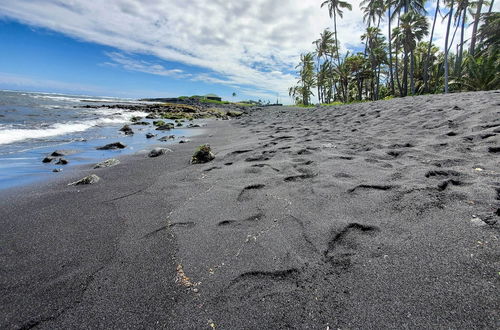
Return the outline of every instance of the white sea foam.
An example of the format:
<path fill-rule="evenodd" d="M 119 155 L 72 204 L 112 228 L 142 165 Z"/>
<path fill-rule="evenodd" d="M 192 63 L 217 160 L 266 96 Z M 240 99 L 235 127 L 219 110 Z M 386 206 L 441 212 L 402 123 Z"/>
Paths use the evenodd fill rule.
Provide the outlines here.
<path fill-rule="evenodd" d="M 31 139 L 39 139 L 54 136 L 62 135 L 71 133 L 82 132 L 96 126 L 105 126 L 127 122 L 134 116 L 145 116 L 147 113 L 136 111 L 128 112 L 117 113 L 112 116 L 102 118 L 93 120 L 69 122 L 63 123 L 56 123 L 43 128 L 25 129 L 0 129 L 0 145 Z"/>

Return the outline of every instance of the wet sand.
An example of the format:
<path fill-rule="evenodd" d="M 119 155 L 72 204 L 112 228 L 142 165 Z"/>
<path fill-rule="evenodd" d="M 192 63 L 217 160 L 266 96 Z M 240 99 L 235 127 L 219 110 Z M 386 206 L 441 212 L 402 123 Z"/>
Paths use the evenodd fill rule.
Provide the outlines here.
<path fill-rule="evenodd" d="M 1 296 L 0 300 L 1 328 L 100 328 L 239 329 L 262 328 L 328 329 L 377 328 L 495 328 L 499 323 L 500 215 L 500 95 L 499 91 L 412 97 L 337 107 L 313 108 L 270 107 L 248 109 L 245 116 L 231 121 L 211 121 L 206 134 L 194 137 L 190 143 L 168 146 L 174 151 L 153 159 L 141 153 L 123 158 L 120 165 L 103 169 L 82 168 L 76 177 L 65 175 L 59 180 L 2 193 L 0 197 Z M 189 165 L 195 146 L 209 142 L 217 158 L 208 164 Z M 102 180 L 90 186 L 66 186 L 70 182 L 89 174 L 97 174 Z"/>

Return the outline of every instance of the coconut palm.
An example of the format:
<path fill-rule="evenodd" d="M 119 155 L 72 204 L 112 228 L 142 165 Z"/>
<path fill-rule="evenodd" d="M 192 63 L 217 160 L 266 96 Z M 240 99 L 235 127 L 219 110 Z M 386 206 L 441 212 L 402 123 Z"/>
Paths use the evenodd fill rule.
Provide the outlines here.
<path fill-rule="evenodd" d="M 451 81 L 451 84 L 457 84 L 461 89 L 469 91 L 494 90 L 500 88 L 500 71 L 499 50 L 497 49 L 492 53 L 474 57 L 470 55 L 466 58 L 464 77 L 460 77 L 455 81 Z"/>
<path fill-rule="evenodd" d="M 338 43 L 337 22 L 337 14 L 341 19 L 343 16 L 343 9 L 352 10 L 352 5 L 345 1 L 339 0 L 326 0 L 321 4 L 321 8 L 327 5 L 330 18 L 333 18 L 334 23 L 335 45 L 338 64 L 340 65 L 340 60 Z"/>
<path fill-rule="evenodd" d="M 384 14 L 385 10 L 385 2 L 382 0 L 362 0 L 360 7 L 363 12 L 363 19 L 368 25 L 368 27 L 371 27 L 371 24 L 375 25 L 377 22 L 376 26 L 379 27 L 381 19 Z"/>
<path fill-rule="evenodd" d="M 449 35 L 454 6 L 454 0 L 449 0 L 448 6 L 450 7 L 448 14 L 448 20 L 445 38 L 445 46 L 444 71 L 445 69 L 444 76 L 444 92 L 447 93 L 449 92 L 449 55 L 448 57 L 449 51 L 448 43 L 449 39 Z"/>
<path fill-rule="evenodd" d="M 428 68 L 429 70 L 430 55 L 432 46 L 432 42 L 434 34 L 437 17 L 438 13 L 440 13 L 440 0 L 437 0 L 435 10 L 433 22 L 428 46 L 427 54 L 424 61 L 423 72 L 423 74 L 424 92 L 428 92 L 429 88 L 428 79 L 429 81 Z"/>
<path fill-rule="evenodd" d="M 473 27 L 470 44 L 469 53 L 474 56 L 476 42 L 477 38 L 476 33 L 477 35 L 477 30 L 479 25 L 482 7 L 484 0 L 479 0 L 476 7 L 476 12 L 474 16 L 474 20 Z"/>
<path fill-rule="evenodd" d="M 425 17 L 419 14 L 413 12 L 409 12 L 402 15 L 400 19 L 400 26 L 393 30 L 393 38 L 399 42 L 403 46 L 404 60 L 403 83 L 403 95 L 407 95 L 408 91 L 408 84 L 407 80 L 408 76 L 408 59 L 410 59 L 410 83 L 411 93 L 415 94 L 414 75 L 414 56 L 413 52 L 416 47 L 418 41 L 420 41 L 428 32 L 428 25 Z"/>
<path fill-rule="evenodd" d="M 314 71 L 314 57 L 313 53 L 306 53 L 300 55 L 300 63 L 296 67 L 296 69 L 299 69 L 299 78 L 298 85 L 289 89 L 289 95 L 293 97 L 297 100 L 297 97 L 300 97 L 301 103 L 307 106 L 310 104 L 310 96 L 314 95 L 310 89 L 316 87 L 316 81 Z"/>

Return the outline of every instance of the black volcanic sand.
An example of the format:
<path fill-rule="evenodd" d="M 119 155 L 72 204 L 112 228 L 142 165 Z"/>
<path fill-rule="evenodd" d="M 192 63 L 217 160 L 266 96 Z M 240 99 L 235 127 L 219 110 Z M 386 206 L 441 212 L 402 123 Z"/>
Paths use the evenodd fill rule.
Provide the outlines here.
<path fill-rule="evenodd" d="M 83 168 L 77 177 L 66 177 L 45 185 L 15 190 L 0 197 L 1 291 L 0 328 L 12 329 L 37 327 L 47 329 L 94 328 L 244 329 L 281 328 L 311 329 L 362 328 L 494 328 L 499 325 L 500 235 L 500 92 L 471 93 L 413 97 L 338 107 L 301 109 L 285 107 L 255 108 L 236 121 L 211 121 L 207 135 L 194 137 L 191 143 L 172 146 L 173 152 L 151 159 L 145 153 L 123 158 L 120 165 L 105 169 Z M 196 145 L 210 143 L 217 158 L 208 164 L 188 165 Z M 103 179 L 91 186 L 66 186 L 70 182 L 94 172 Z"/>

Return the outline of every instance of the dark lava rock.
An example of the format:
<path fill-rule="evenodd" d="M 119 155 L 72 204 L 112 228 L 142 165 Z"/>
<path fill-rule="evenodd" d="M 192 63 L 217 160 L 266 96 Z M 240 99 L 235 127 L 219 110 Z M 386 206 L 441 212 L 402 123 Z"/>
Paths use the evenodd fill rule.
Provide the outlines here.
<path fill-rule="evenodd" d="M 121 149 L 126 148 L 126 145 L 125 145 L 120 142 L 116 142 L 114 143 L 108 144 L 104 146 L 96 148 L 98 149 L 96 150 L 106 150 Z"/>
<path fill-rule="evenodd" d="M 165 125 L 162 125 L 156 128 L 156 130 L 169 130 L 174 128 L 174 124 L 170 123 L 166 123 Z"/>
<path fill-rule="evenodd" d="M 209 145 L 200 145 L 195 151 L 192 157 L 191 162 L 192 164 L 196 164 L 205 163 L 212 161 L 215 157 L 215 155 L 213 154 Z"/>
<path fill-rule="evenodd" d="M 118 131 L 124 132 L 125 135 L 133 135 L 134 133 L 132 129 L 131 129 L 129 125 L 125 125 Z"/>
<path fill-rule="evenodd" d="M 202 127 L 198 124 L 189 124 L 188 127 L 191 128 L 197 128 Z"/>
<path fill-rule="evenodd" d="M 69 184 L 67 185 L 82 185 L 93 184 L 99 181 L 100 179 L 97 175 L 93 174 L 90 175 L 85 177 L 79 180 Z"/>
<path fill-rule="evenodd" d="M 48 163 L 52 162 L 55 158 L 53 157 L 46 157 L 41 161 L 44 163 Z"/>
<path fill-rule="evenodd" d="M 187 143 L 191 141 L 188 139 L 183 139 L 179 141 L 180 144 Z"/>
<path fill-rule="evenodd" d="M 152 150 L 151 150 L 148 156 L 151 157 L 157 157 L 166 154 L 167 152 L 171 152 L 171 150 L 166 148 L 156 148 Z"/>
<path fill-rule="evenodd" d="M 108 159 L 104 161 L 97 163 L 94 167 L 95 169 L 100 168 L 105 168 L 114 166 L 119 164 L 121 162 L 117 159 L 115 159 L 111 158 L 113 159 Z"/>
<path fill-rule="evenodd" d="M 62 172 L 62 169 L 58 168 L 60 169 L 53 169 L 52 172 L 57 173 L 58 172 Z"/>
<path fill-rule="evenodd" d="M 170 136 L 165 136 L 157 140 L 164 142 L 175 139 L 175 135 L 168 135 Z"/>
<path fill-rule="evenodd" d="M 151 124 L 148 122 L 144 121 L 140 121 L 138 122 L 134 122 L 133 125 L 143 125 L 145 126 Z"/>
<path fill-rule="evenodd" d="M 75 150 L 57 150 L 53 152 L 52 151 L 51 157 L 57 157 L 66 156 L 77 153 L 77 151 Z"/>
<path fill-rule="evenodd" d="M 58 165 L 65 165 L 69 163 L 69 161 L 63 158 L 59 158 L 59 160 L 55 163 Z"/>
<path fill-rule="evenodd" d="M 146 136 L 146 138 L 150 139 L 151 138 L 155 137 L 156 135 L 151 133 L 147 133 Z"/>

